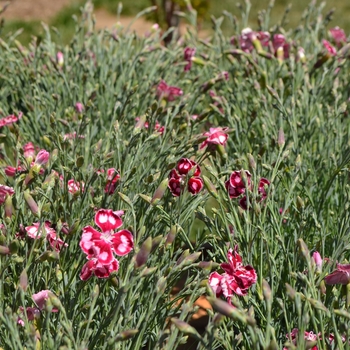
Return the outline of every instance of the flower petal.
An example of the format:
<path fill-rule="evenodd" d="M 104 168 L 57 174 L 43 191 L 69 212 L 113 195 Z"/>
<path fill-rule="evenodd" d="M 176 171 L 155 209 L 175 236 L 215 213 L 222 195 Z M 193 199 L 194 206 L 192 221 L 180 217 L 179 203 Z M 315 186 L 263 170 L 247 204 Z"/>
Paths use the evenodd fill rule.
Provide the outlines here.
<path fill-rule="evenodd" d="M 131 232 L 127 230 L 122 230 L 117 232 L 113 235 L 112 242 L 115 254 L 119 256 L 123 256 L 129 253 L 133 248 L 133 236 Z"/>
<path fill-rule="evenodd" d="M 98 210 L 95 216 L 95 222 L 97 226 L 101 228 L 102 232 L 108 232 L 116 229 L 122 226 L 122 219 L 117 215 L 110 209 L 101 209 L 99 210 Z"/>

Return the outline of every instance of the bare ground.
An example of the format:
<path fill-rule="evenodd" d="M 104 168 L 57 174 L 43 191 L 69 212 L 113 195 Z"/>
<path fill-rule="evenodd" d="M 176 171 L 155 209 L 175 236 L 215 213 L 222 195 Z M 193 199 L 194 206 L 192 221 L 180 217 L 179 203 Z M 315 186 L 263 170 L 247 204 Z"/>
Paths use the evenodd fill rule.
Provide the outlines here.
<path fill-rule="evenodd" d="M 11 20 L 18 19 L 27 21 L 32 20 L 40 20 L 47 22 L 66 6 L 73 2 L 72 0 L 0 0 L 0 9 L 7 4 L 8 5 L 4 13 L 0 14 L 0 18 Z M 119 19 L 120 24 L 126 29 L 133 20 L 133 22 L 129 29 L 140 35 L 143 35 L 151 30 L 152 23 L 143 18 L 139 18 L 135 22 L 133 17 L 126 17 L 124 16 Z M 96 22 L 96 29 L 112 28 L 117 22 L 117 17 L 102 9 L 95 10 Z M 201 31 L 200 37 L 205 37 L 209 35 L 208 31 Z M 181 25 L 180 30 L 181 34 L 185 32 L 185 25 Z"/>

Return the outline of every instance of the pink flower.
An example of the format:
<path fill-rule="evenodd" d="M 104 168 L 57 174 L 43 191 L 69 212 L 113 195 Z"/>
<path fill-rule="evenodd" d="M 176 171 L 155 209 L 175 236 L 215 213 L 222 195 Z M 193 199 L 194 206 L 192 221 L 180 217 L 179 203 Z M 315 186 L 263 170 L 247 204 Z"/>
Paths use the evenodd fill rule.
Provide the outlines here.
<path fill-rule="evenodd" d="M 209 147 L 218 145 L 222 145 L 225 146 L 228 138 L 228 134 L 226 132 L 227 128 L 224 128 L 218 127 L 216 128 L 212 128 L 208 129 L 210 130 L 202 135 L 207 136 L 207 139 L 200 145 L 200 149 L 201 149 L 207 146 Z"/>
<path fill-rule="evenodd" d="M 194 48 L 186 47 L 184 50 L 184 60 L 187 61 L 187 65 L 184 67 L 184 71 L 186 72 L 190 70 L 192 66 L 192 58 L 195 54 L 196 50 L 196 48 Z"/>
<path fill-rule="evenodd" d="M 27 160 L 30 158 L 30 161 L 33 160 L 36 154 L 35 148 L 32 142 L 30 142 L 23 146 L 24 156 Z"/>
<path fill-rule="evenodd" d="M 110 195 L 114 193 L 116 189 L 117 185 L 118 180 L 119 182 L 120 176 L 118 172 L 115 168 L 111 168 L 107 170 L 107 182 L 105 188 L 105 193 L 110 194 Z"/>
<path fill-rule="evenodd" d="M 75 104 L 75 109 L 77 113 L 82 113 L 84 110 L 84 105 L 82 103 L 78 102 Z"/>
<path fill-rule="evenodd" d="M 337 264 L 337 266 L 336 270 L 331 273 L 324 278 L 326 284 L 333 285 L 337 284 L 341 284 L 345 285 L 349 283 L 350 281 L 350 264 Z"/>
<path fill-rule="evenodd" d="M 174 196 L 179 197 L 186 183 L 186 177 L 188 177 L 187 188 L 190 193 L 194 195 L 198 194 L 202 189 L 204 185 L 202 178 L 200 177 L 201 171 L 199 165 L 193 161 L 187 158 L 183 158 L 179 160 L 176 169 L 172 169 L 169 175 L 168 187 Z"/>
<path fill-rule="evenodd" d="M 85 186 L 84 182 L 80 182 L 73 180 L 75 179 L 71 179 L 69 180 L 68 181 L 68 191 L 72 194 L 82 191 L 83 193 Z"/>
<path fill-rule="evenodd" d="M 4 203 L 7 195 L 11 196 L 15 193 L 14 188 L 3 185 L 0 184 L 0 205 Z"/>
<path fill-rule="evenodd" d="M 334 41 L 338 47 L 340 47 L 345 43 L 347 42 L 347 38 L 345 33 L 343 29 L 342 29 L 337 26 L 337 27 L 330 29 L 330 33 Z"/>
<path fill-rule="evenodd" d="M 37 306 L 41 310 L 45 309 L 48 299 L 56 296 L 49 290 L 43 290 L 31 296 Z M 52 312 L 58 312 L 58 309 L 54 308 L 53 307 Z"/>
<path fill-rule="evenodd" d="M 326 40 L 324 39 L 323 38 L 322 43 L 324 47 L 331 56 L 335 56 L 337 53 L 336 49 Z"/>
<path fill-rule="evenodd" d="M 87 256 L 90 261 L 85 264 L 80 277 L 84 280 L 90 278 L 93 272 L 99 278 L 108 277 L 111 272 L 118 270 L 118 262 L 113 255 L 113 253 L 119 256 L 123 256 L 129 253 L 133 248 L 133 237 L 130 231 L 124 229 L 117 232 L 113 232 L 122 225 L 122 219 L 114 212 L 110 209 L 99 209 L 95 216 L 95 224 L 100 228 L 102 232 L 96 230 L 90 226 L 86 226 L 83 230 L 83 234 L 80 243 L 80 247 Z"/>
<path fill-rule="evenodd" d="M 22 118 L 23 114 L 23 113 L 20 112 L 18 115 L 19 116 L 11 115 L 7 116 L 1 119 L 0 120 L 0 128 L 1 128 L 7 125 L 10 125 L 16 122 Z"/>
<path fill-rule="evenodd" d="M 297 346 L 297 342 L 299 333 L 299 330 L 296 328 L 294 328 L 291 333 L 287 334 L 286 336 L 287 340 L 288 338 L 294 346 Z M 320 334 L 318 334 L 318 335 L 312 332 L 313 331 L 309 332 L 305 331 L 304 334 L 304 338 L 306 341 L 313 342 L 317 341 L 320 337 Z M 308 349 L 313 350 L 318 350 L 318 347 L 316 346 L 311 347 L 313 348 L 308 347 Z M 284 347 L 283 350 L 288 350 L 288 348 Z"/>
<path fill-rule="evenodd" d="M 32 321 L 35 319 L 40 317 L 40 310 L 37 308 L 30 307 L 24 308 L 25 307 L 21 307 L 19 308 L 22 314 L 26 314 L 28 321 Z M 16 323 L 24 327 L 25 323 L 22 317 L 18 317 L 17 321 L 18 322 Z"/>
<path fill-rule="evenodd" d="M 14 167 L 10 166 L 6 166 L 5 171 L 4 169 L 5 174 L 9 177 L 14 177 L 16 175 L 17 171 L 18 170 Z"/>
<path fill-rule="evenodd" d="M 230 297 L 234 294 L 241 296 L 247 295 L 249 289 L 252 285 L 256 283 L 257 279 L 257 275 L 253 267 L 249 265 L 243 266 L 241 257 L 238 253 L 238 247 L 236 244 L 235 250 L 229 249 L 228 254 L 228 263 L 222 263 L 220 266 L 225 272 L 221 275 L 216 272 L 211 273 L 209 277 L 209 283 L 213 291 L 217 297 L 223 296 L 230 300 Z"/>
<path fill-rule="evenodd" d="M 158 98 L 160 99 L 164 99 L 167 101 L 174 101 L 176 97 L 181 96 L 183 95 L 183 91 L 181 89 L 174 86 L 168 86 L 164 80 L 160 80 L 162 81 L 158 84 L 156 93 Z"/>
<path fill-rule="evenodd" d="M 25 227 L 27 234 L 30 238 L 37 239 L 44 237 L 47 239 L 50 245 L 55 251 L 60 252 L 62 248 L 62 247 L 66 247 L 69 245 L 63 241 L 59 238 L 58 238 L 55 230 L 51 227 L 51 223 L 47 220 L 43 225 L 39 222 L 34 223 L 30 226 Z"/>
<path fill-rule="evenodd" d="M 45 165 L 49 161 L 50 153 L 43 149 L 44 150 L 40 150 L 36 156 L 35 160 L 35 164 L 40 165 Z"/>

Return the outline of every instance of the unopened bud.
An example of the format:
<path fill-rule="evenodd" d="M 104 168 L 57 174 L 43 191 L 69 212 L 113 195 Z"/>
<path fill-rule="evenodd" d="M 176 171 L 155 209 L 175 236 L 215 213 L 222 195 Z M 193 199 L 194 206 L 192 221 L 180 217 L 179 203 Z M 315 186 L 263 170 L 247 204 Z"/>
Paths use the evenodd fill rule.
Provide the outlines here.
<path fill-rule="evenodd" d="M 282 128 L 280 128 L 278 134 L 278 143 L 279 147 L 283 147 L 285 143 L 285 137 L 284 132 Z"/>
<path fill-rule="evenodd" d="M 135 258 L 135 268 L 138 268 L 142 266 L 146 263 L 152 248 L 152 237 L 148 237 L 143 243 L 140 249 Z"/>
<path fill-rule="evenodd" d="M 151 203 L 151 204 L 155 205 L 159 203 L 160 199 L 162 198 L 168 186 L 168 178 L 164 179 L 156 190 L 152 198 Z"/>
<path fill-rule="evenodd" d="M 31 211 L 35 216 L 40 217 L 40 212 L 39 208 L 37 204 L 34 200 L 32 196 L 30 195 L 29 191 L 25 191 L 24 194 L 24 198 Z"/>

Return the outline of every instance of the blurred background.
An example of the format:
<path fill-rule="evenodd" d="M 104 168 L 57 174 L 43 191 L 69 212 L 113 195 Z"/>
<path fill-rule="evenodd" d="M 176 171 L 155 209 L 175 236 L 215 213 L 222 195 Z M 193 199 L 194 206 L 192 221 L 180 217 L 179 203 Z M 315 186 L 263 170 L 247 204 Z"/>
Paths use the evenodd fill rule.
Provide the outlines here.
<path fill-rule="evenodd" d="M 56 28 L 54 40 L 63 44 L 68 43 L 73 34 L 75 26 L 73 16 L 80 16 L 82 7 L 86 0 L 0 0 L 0 18 L 1 22 L 0 31 L 0 37 L 5 37 L 12 34 L 18 35 L 17 40 L 27 44 L 32 35 L 39 36 L 43 33 L 41 20 Z M 159 23 L 164 29 L 171 24 L 177 24 L 176 12 L 186 10 L 185 0 L 92 0 L 95 10 L 97 30 L 106 27 L 112 27 L 117 21 L 117 9 L 120 2 L 124 5 L 119 20 L 123 26 L 127 26 L 133 17 L 144 8 L 154 5 L 158 5 L 158 10 L 142 18 L 132 25 L 132 29 L 142 35 L 150 30 L 153 23 Z M 236 17 L 242 29 L 242 7 L 245 11 L 248 2 L 244 0 L 191 0 L 192 6 L 197 10 L 200 30 L 206 35 L 210 34 L 211 26 L 211 16 L 220 17 L 225 9 Z M 304 0 L 276 0 L 271 9 L 269 27 L 280 23 L 288 6 L 291 6 L 283 25 L 286 29 L 293 28 L 303 24 L 303 14 L 309 3 Z M 349 36 L 350 28 L 350 0 L 327 1 L 322 10 L 324 17 L 334 8 L 334 12 L 329 27 L 340 26 Z M 258 29 L 258 19 L 264 10 L 268 10 L 271 0 L 250 0 L 251 6 L 248 25 L 254 29 Z M 224 33 L 229 35 L 234 29 L 226 16 L 222 26 Z M 316 2 L 321 5 L 320 1 Z"/>

